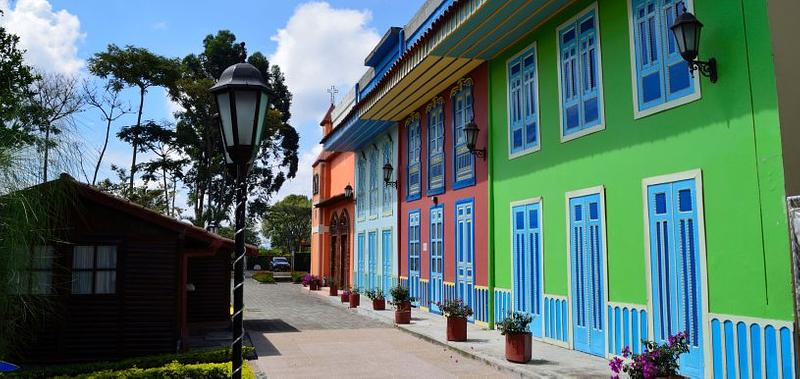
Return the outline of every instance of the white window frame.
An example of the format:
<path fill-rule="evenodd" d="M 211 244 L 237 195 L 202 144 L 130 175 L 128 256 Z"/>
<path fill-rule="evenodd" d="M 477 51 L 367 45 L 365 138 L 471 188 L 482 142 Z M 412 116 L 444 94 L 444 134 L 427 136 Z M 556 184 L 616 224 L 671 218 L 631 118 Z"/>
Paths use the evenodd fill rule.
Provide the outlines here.
<path fill-rule="evenodd" d="M 639 119 L 693 102 L 702 99 L 700 75 L 695 73 L 693 79 L 694 83 L 695 93 L 654 106 L 644 110 L 639 110 L 639 94 L 636 55 L 636 45 L 634 18 L 634 13 L 632 0 L 626 0 L 628 11 L 629 35 L 629 47 L 630 59 L 633 113 L 635 121 Z M 694 12 L 694 0 L 685 0 L 687 11 Z"/>
<path fill-rule="evenodd" d="M 505 61 L 506 97 L 506 101 L 507 123 L 506 127 L 508 147 L 508 159 L 511 160 L 540 151 L 542 143 L 541 138 L 541 113 L 539 91 L 539 58 L 537 42 L 534 42 L 525 47 Z M 519 57 L 530 50 L 533 50 L 534 60 L 534 94 L 536 101 L 536 118 L 537 126 L 536 130 L 537 138 L 537 145 L 528 149 L 523 149 L 515 153 L 513 152 L 511 125 L 511 99 L 509 77 L 510 73 L 509 68 L 509 63 L 513 60 Z"/>
<path fill-rule="evenodd" d="M 605 106 L 602 63 L 602 53 L 599 11 L 597 1 L 557 27 L 555 35 L 556 41 L 558 83 L 559 99 L 559 117 L 560 123 L 559 128 L 560 142 L 564 143 L 605 129 L 605 114 L 604 110 Z M 594 10 L 595 25 L 597 40 L 597 54 L 598 102 L 599 100 L 598 114 L 601 122 L 597 125 L 579 131 L 565 136 L 564 131 L 563 98 L 561 62 L 561 39 L 560 34 L 561 30 L 576 24 L 577 20 Z M 579 37 L 577 29 L 575 38 Z"/>

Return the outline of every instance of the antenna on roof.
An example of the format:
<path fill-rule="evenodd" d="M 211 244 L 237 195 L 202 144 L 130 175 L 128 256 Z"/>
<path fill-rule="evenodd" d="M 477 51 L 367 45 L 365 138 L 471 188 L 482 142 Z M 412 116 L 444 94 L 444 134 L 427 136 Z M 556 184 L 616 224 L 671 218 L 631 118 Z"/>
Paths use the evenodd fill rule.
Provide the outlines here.
<path fill-rule="evenodd" d="M 335 97 L 338 92 L 339 92 L 333 84 L 331 87 L 326 90 L 330 95 L 330 102 L 332 106 L 335 102 Z"/>

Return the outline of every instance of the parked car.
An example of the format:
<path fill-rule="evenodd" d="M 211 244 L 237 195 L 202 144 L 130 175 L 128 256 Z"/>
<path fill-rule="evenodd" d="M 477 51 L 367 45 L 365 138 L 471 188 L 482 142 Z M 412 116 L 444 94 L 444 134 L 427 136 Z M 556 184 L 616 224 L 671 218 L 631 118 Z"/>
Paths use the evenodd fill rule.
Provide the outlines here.
<path fill-rule="evenodd" d="M 275 271 L 291 271 L 291 266 L 289 262 L 286 257 L 273 257 L 271 262 L 272 270 Z"/>

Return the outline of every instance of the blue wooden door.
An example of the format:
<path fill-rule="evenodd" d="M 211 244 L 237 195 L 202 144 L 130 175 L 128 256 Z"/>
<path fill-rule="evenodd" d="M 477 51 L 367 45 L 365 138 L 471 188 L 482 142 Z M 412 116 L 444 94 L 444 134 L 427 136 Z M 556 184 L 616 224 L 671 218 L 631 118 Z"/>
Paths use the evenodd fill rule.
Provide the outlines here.
<path fill-rule="evenodd" d="M 540 203 L 512 207 L 513 226 L 513 284 L 514 310 L 530 313 L 533 317 L 529 328 L 534 336 L 541 337 L 543 328 L 543 317 L 542 310 L 543 302 L 542 259 L 541 250 Z"/>
<path fill-rule="evenodd" d="M 457 278 L 456 286 L 457 296 L 467 305 L 474 309 L 473 295 L 474 283 L 474 222 L 473 201 L 468 201 L 457 203 L 456 208 L 456 247 L 457 269 Z"/>
<path fill-rule="evenodd" d="M 376 277 L 377 265 L 377 232 L 373 231 L 368 233 L 368 265 L 367 270 L 368 276 L 367 285 L 366 283 L 368 289 L 374 289 L 377 283 Z"/>
<path fill-rule="evenodd" d="M 605 356 L 605 322 L 604 318 L 605 298 L 605 278 L 603 242 L 604 237 L 602 216 L 604 211 L 601 203 L 599 194 L 593 194 L 569 199 L 570 229 L 570 248 L 571 304 L 573 331 L 573 343 L 576 350 L 600 356 Z"/>
<path fill-rule="evenodd" d="M 430 303 L 430 308 L 432 312 L 441 313 L 439 308 L 435 303 L 443 301 L 443 279 L 444 265 L 443 234 L 444 230 L 443 225 L 443 206 L 439 205 L 430 209 L 430 279 L 429 283 Z"/>
<path fill-rule="evenodd" d="M 386 295 L 392 286 L 392 267 L 393 255 L 394 253 L 392 247 L 392 230 L 384 230 L 382 233 L 381 255 L 382 259 L 382 281 L 379 285 Z"/>
<path fill-rule="evenodd" d="M 700 378 L 704 376 L 702 312 L 702 286 L 700 266 L 697 199 L 694 179 L 648 186 L 648 208 L 649 224 L 651 284 L 653 310 L 652 314 L 655 341 L 665 342 L 670 336 L 682 331 L 686 332 L 690 351 L 680 357 L 680 370 L 683 375 Z"/>
<path fill-rule="evenodd" d="M 408 278 L 409 294 L 414 300 L 415 305 L 419 305 L 420 273 L 420 215 L 420 211 L 414 211 L 409 214 L 408 241 Z"/>
<path fill-rule="evenodd" d="M 365 234 L 362 232 L 357 235 L 357 248 L 356 255 L 357 269 L 354 275 L 354 287 L 363 287 L 365 283 L 363 278 L 365 257 Z"/>

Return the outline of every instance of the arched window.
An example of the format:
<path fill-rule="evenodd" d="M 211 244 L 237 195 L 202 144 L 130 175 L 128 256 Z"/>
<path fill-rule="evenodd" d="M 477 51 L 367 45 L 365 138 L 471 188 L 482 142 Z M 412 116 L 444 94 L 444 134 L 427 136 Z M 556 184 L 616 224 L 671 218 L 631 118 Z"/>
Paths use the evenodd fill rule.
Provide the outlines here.
<path fill-rule="evenodd" d="M 459 188 L 474 184 L 474 156 L 468 151 L 466 136 L 464 132 L 465 126 L 473 120 L 473 99 L 472 95 L 473 83 L 472 79 L 467 78 L 460 80 L 457 86 L 452 89 L 451 94 L 451 99 L 453 106 L 454 153 L 454 188 Z"/>
<path fill-rule="evenodd" d="M 420 190 L 421 172 L 420 168 L 421 144 L 420 126 L 419 113 L 414 113 L 406 122 L 408 144 L 407 157 L 407 200 L 414 200 L 420 198 Z"/>

